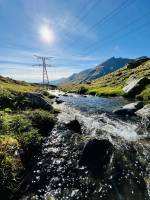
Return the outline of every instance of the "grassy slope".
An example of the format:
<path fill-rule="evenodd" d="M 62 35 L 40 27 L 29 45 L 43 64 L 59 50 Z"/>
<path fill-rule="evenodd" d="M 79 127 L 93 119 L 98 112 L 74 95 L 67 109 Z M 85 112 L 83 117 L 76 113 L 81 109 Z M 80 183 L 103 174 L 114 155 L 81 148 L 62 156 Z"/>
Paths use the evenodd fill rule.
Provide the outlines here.
<path fill-rule="evenodd" d="M 150 78 L 150 61 L 148 61 L 144 63 L 136 68 L 132 69 L 128 69 L 125 67 L 124 67 L 120 69 L 101 78 L 95 80 L 90 83 L 92 84 L 86 84 L 78 85 L 80 84 L 68 85 L 64 85 L 60 87 L 62 89 L 66 91 L 72 92 L 76 92 L 82 87 L 88 88 L 86 93 L 90 94 L 105 95 L 112 95 L 110 96 L 117 95 L 124 95 L 122 88 L 125 86 L 127 81 L 130 76 L 135 76 L 133 77 L 139 78 L 144 76 Z M 150 100 L 150 85 L 148 85 L 141 93 L 137 95 L 137 97 L 146 100 Z"/>
<path fill-rule="evenodd" d="M 40 148 L 40 146 L 44 138 L 51 130 L 54 125 L 55 121 L 55 115 L 53 109 L 51 112 L 44 110 L 41 108 L 36 109 L 32 107 L 32 105 L 24 99 L 24 93 L 29 92 L 42 92 L 42 94 L 48 98 L 48 95 L 39 85 L 26 83 L 25 82 L 17 81 L 7 78 L 0 76 L 0 180 L 1 178 L 0 187 L 0 195 L 4 195 L 5 199 L 9 199 L 19 186 L 21 182 L 27 167 L 29 161 L 32 160 L 35 154 Z M 24 101 L 23 106 L 20 104 Z M 21 156 L 19 152 L 23 152 Z"/>
<path fill-rule="evenodd" d="M 39 87 L 33 84 L 29 84 L 25 82 L 18 81 L 12 80 L 14 79 L 7 78 L 0 76 L 0 88 L 1 92 L 2 90 L 14 92 L 31 92 L 35 91 L 39 89 Z"/>

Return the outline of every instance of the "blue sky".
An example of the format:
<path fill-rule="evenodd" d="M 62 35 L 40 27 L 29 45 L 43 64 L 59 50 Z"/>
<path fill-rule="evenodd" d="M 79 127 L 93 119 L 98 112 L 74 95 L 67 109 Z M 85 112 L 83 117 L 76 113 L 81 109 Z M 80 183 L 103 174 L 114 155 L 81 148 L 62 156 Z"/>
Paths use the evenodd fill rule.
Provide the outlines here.
<path fill-rule="evenodd" d="M 150 0 L 0 0 L 0 74 L 2 75 L 11 77 L 16 79 L 36 82 L 41 80 L 42 70 L 40 67 L 31 66 L 37 62 L 33 55 L 53 56 L 54 57 L 51 62 L 55 67 L 48 69 L 49 77 L 52 80 L 67 76 L 85 69 L 90 68 L 112 56 L 119 57 L 126 57 L 133 58 L 143 56 L 150 56 Z"/>

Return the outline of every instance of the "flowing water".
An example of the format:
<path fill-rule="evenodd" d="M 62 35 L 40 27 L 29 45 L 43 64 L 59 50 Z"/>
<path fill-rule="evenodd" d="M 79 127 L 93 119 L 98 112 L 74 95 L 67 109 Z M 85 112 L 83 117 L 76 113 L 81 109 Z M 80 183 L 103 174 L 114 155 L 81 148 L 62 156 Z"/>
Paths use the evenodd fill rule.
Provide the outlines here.
<path fill-rule="evenodd" d="M 141 200 L 146 200 L 150 199 L 150 178 L 149 174 L 150 170 L 150 157 L 149 153 L 150 149 L 149 132 L 147 126 L 147 122 L 141 121 L 141 122 L 137 119 L 120 119 L 112 114 L 113 110 L 118 108 L 123 105 L 124 105 L 130 102 L 120 97 L 106 98 L 87 96 L 81 96 L 73 94 L 67 95 L 67 96 L 57 91 L 52 91 L 64 102 L 60 104 L 54 104 L 54 106 L 59 108 L 61 112 L 58 116 L 58 122 L 48 137 L 46 138 L 42 148 L 42 154 L 39 156 L 37 164 L 32 173 L 31 180 L 25 190 L 24 194 L 20 199 L 36 199 L 59 200 Z M 106 140 L 112 144 L 114 150 L 111 156 L 104 176 L 97 175 L 95 170 L 96 177 L 92 175 L 92 169 L 90 172 L 90 167 L 80 166 L 79 162 L 83 153 L 83 150 L 86 144 L 93 139 Z M 80 125 L 81 131 L 69 127 L 68 124 L 75 119 Z"/>

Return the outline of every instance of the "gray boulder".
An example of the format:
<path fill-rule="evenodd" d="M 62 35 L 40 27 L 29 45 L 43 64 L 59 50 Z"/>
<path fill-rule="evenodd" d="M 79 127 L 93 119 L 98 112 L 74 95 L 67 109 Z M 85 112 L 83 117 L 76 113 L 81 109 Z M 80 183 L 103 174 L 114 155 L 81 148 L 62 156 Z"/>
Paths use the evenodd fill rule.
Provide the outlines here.
<path fill-rule="evenodd" d="M 122 107 L 125 109 L 136 109 L 136 110 L 140 109 L 144 106 L 143 102 L 139 101 L 135 102 L 128 104 Z"/>
<path fill-rule="evenodd" d="M 26 96 L 26 98 L 34 107 L 43 108 L 43 109 L 51 111 L 52 110 L 52 106 L 48 100 L 46 100 L 46 99 L 42 94 L 38 93 L 27 93 Z"/>
<path fill-rule="evenodd" d="M 146 85 L 150 83 L 150 79 L 146 78 L 147 77 L 143 77 L 139 79 L 133 78 L 129 78 L 127 85 L 123 88 L 123 90 L 127 96 L 133 97 L 134 96 L 137 94 L 138 94 L 143 90 Z"/>
<path fill-rule="evenodd" d="M 136 115 L 140 117 L 149 119 L 150 121 L 150 104 L 145 105 L 142 109 L 141 109 L 136 112 Z"/>
<path fill-rule="evenodd" d="M 126 105 L 121 108 L 114 111 L 113 112 L 113 113 L 121 116 L 130 115 L 134 115 L 136 111 L 142 108 L 143 106 L 143 102 L 138 101 L 138 102 L 131 103 Z"/>

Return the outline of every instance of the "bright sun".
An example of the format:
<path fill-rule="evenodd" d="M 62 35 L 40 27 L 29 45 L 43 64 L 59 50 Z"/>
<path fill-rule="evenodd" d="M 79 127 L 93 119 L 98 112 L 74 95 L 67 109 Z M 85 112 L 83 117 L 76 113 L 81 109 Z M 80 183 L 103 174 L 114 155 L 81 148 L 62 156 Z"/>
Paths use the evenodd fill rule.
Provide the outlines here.
<path fill-rule="evenodd" d="M 40 32 L 40 38 L 41 38 L 43 42 L 48 43 L 53 43 L 55 40 L 55 36 L 53 30 L 47 25 L 42 25 L 40 28 L 39 34 Z"/>

